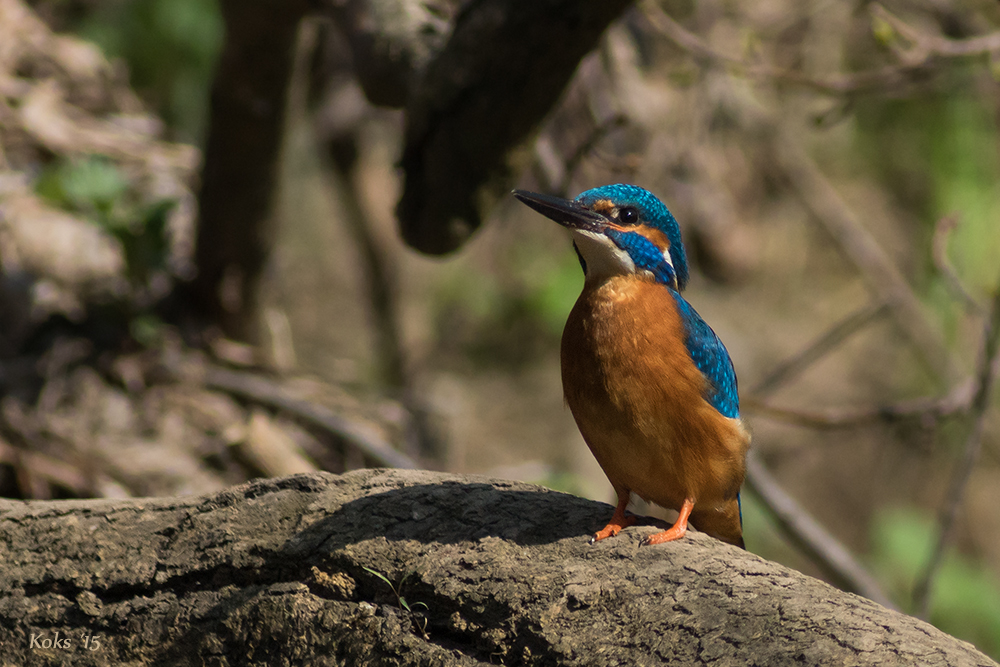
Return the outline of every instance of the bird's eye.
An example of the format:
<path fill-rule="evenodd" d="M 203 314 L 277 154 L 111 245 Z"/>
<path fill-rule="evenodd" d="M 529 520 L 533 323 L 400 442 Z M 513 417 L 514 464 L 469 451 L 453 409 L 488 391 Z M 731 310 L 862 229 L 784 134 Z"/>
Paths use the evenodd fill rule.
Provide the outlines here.
<path fill-rule="evenodd" d="M 618 210 L 618 219 L 621 224 L 632 225 L 638 222 L 639 215 L 637 210 L 633 207 L 624 207 Z"/>

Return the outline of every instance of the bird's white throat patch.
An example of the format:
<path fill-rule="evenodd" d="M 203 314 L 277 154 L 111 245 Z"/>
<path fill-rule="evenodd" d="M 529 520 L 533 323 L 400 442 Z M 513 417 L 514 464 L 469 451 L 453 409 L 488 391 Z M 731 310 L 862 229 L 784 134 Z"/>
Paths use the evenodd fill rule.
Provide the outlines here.
<path fill-rule="evenodd" d="M 586 280 L 600 279 L 618 275 L 635 273 L 636 267 L 628 253 L 620 248 L 609 238 L 603 234 L 590 231 L 577 229 L 573 231 L 573 237 L 577 248 L 584 260 L 586 267 Z"/>

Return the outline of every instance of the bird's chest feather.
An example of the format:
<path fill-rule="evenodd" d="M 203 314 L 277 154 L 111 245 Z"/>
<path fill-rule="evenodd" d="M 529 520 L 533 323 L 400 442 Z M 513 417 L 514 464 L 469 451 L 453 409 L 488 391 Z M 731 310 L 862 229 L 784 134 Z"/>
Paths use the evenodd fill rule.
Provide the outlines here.
<path fill-rule="evenodd" d="M 674 505 L 652 497 L 650 486 L 697 487 L 676 492 L 704 493 L 703 488 L 731 486 L 723 472 L 729 460 L 745 451 L 745 432 L 737 419 L 725 418 L 705 400 L 706 380 L 693 362 L 685 344 L 685 328 L 673 297 L 667 289 L 650 281 L 624 276 L 586 287 L 574 307 L 563 334 L 561 354 L 564 394 L 583 436 L 613 483 L 619 483 L 661 504 Z"/>

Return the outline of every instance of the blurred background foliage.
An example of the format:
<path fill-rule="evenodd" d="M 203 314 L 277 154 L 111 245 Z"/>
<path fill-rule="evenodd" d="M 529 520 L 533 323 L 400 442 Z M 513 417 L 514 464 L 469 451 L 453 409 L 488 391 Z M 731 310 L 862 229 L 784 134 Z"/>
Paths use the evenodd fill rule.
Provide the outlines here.
<path fill-rule="evenodd" d="M 964 638 L 991 655 L 996 656 L 1000 650 L 1000 583 L 995 573 L 977 563 L 975 559 L 959 554 L 949 554 L 937 576 L 934 607 L 929 620 L 947 632 Z M 875 570 L 884 580 L 891 591 L 901 599 L 905 598 L 929 556 L 929 548 L 935 537 L 935 529 L 932 521 L 924 514 L 912 508 L 888 507 L 879 511 L 871 527 L 872 543 L 871 559 Z"/>
<path fill-rule="evenodd" d="M 81 36 L 99 45 L 109 58 L 118 58 L 127 63 L 130 83 L 168 125 L 170 138 L 201 144 L 205 131 L 208 95 L 216 60 L 221 47 L 224 27 L 217 3 L 200 0 L 114 0 L 110 2 L 95 2 L 85 11 L 81 11 L 69 27 Z"/>
<path fill-rule="evenodd" d="M 522 161 L 522 187 L 568 194 L 611 181 L 636 181 L 661 195 L 681 222 L 695 269 L 689 299 L 729 346 L 746 398 L 775 367 L 871 300 L 854 259 L 832 240 L 776 159 L 775 125 L 806 147 L 834 187 L 907 279 L 965 375 L 972 375 L 981 345 L 983 314 L 962 303 L 931 256 L 935 230 L 942 217 L 955 216 L 947 256 L 974 299 L 983 306 L 1000 278 L 1000 154 L 996 52 L 960 59 L 935 58 L 911 80 L 864 91 L 827 94 L 778 76 L 755 76 L 666 37 L 642 2 L 614 24 L 585 62 Z M 310 58 L 300 59 L 292 90 L 281 162 L 274 252 L 263 285 L 264 347 L 284 349 L 285 369 L 310 373 L 367 400 L 384 394 L 362 252 L 345 225 L 349 200 L 359 202 L 390 277 L 408 372 L 447 448 L 434 465 L 449 470 L 515 477 L 607 501 L 614 497 L 562 403 L 557 350 L 562 326 L 583 282 L 579 265 L 562 231 L 512 202 L 501 201 L 487 224 L 456 255 L 436 260 L 413 253 L 398 238 L 393 211 L 401 185 L 397 167 L 403 132 L 402 113 L 369 106 L 350 77 L 350 59 L 335 49 L 321 103 L 309 102 Z M 789 491 L 864 561 L 903 610 L 919 611 L 911 594 L 938 537 L 936 516 L 970 427 L 964 413 L 815 429 L 751 408 L 745 410 L 759 453 Z M 211 81 L 224 34 L 219 7 L 209 0 L 42 0 L 33 6 L 55 27 L 74 31 L 126 68 L 131 85 L 165 123 L 167 138 L 203 143 Z M 870 3 L 761 2 L 663 0 L 657 6 L 720 55 L 817 80 L 893 66 L 911 45 L 904 35 L 869 15 Z M 1000 658 L 1000 443 L 995 409 L 986 423 L 983 453 L 968 484 L 953 541 L 933 584 L 929 620 Z M 936 378 L 888 317 L 875 319 L 762 401 L 796 410 L 878 407 L 914 397 L 945 394 L 957 380 Z M 129 273 L 140 283 L 169 264 L 165 212 L 176 200 L 133 196 L 129 178 L 106 158 L 49 160 L 37 173 L 33 188 L 52 205 L 91 218 L 122 240 Z M 984 0 L 885 3 L 924 34 L 960 39 L 1000 31 L 1000 5 Z M 754 496 L 744 495 L 749 550 L 817 575 L 819 570 L 785 541 Z M 356 166 L 344 172 L 324 143 L 330 124 L 348 124 L 356 152 Z M 324 23 L 328 40 L 343 40 Z"/>

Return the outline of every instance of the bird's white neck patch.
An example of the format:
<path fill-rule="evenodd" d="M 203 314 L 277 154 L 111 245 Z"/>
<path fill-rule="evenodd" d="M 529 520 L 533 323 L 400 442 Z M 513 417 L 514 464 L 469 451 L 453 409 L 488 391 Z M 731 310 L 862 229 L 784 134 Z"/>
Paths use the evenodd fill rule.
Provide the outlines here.
<path fill-rule="evenodd" d="M 595 232 L 577 229 L 573 231 L 573 237 L 577 248 L 584 260 L 586 267 L 586 280 L 602 279 L 618 275 L 632 274 L 636 272 L 635 264 L 627 252 L 618 247 L 612 240 L 603 234 Z"/>

